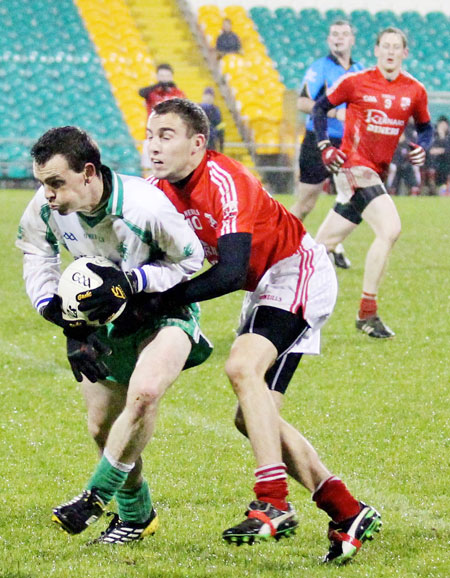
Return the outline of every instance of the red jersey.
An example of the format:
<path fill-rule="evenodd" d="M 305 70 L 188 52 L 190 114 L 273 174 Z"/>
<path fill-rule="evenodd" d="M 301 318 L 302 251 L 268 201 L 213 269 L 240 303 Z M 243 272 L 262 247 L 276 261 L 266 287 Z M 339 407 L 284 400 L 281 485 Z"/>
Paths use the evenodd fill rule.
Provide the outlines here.
<path fill-rule="evenodd" d="M 161 102 L 175 98 L 186 98 L 186 96 L 183 91 L 182 91 L 174 85 L 167 87 L 163 87 L 158 84 L 148 90 L 146 98 L 147 115 L 150 115 L 154 107 Z"/>
<path fill-rule="evenodd" d="M 244 288 L 252 292 L 266 271 L 277 262 L 301 250 L 300 243 L 306 231 L 301 222 L 282 205 L 271 197 L 261 184 L 241 163 L 214 151 L 208 150 L 202 161 L 183 188 L 179 188 L 165 180 L 149 177 L 148 181 L 164 191 L 180 213 L 187 219 L 202 243 L 207 260 L 213 264 L 218 261 L 217 240 L 223 235 L 234 233 L 250 233 L 252 237 L 251 251 L 248 275 Z"/>
<path fill-rule="evenodd" d="M 335 106 L 347 102 L 345 126 L 341 149 L 349 157 L 343 167 L 359 166 L 363 165 L 371 168 L 384 177 L 386 174 L 400 138 L 411 115 L 417 124 L 429 122 L 430 118 L 427 103 L 427 94 L 423 85 L 409 74 L 402 71 L 394 81 L 388 81 L 377 67 L 344 75 L 327 93 L 328 100 Z"/>

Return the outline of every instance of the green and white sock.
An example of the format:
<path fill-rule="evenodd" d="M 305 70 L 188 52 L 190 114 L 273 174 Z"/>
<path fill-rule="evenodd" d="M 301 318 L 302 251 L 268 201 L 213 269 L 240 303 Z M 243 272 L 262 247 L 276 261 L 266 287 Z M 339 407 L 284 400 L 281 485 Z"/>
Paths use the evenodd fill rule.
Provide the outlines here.
<path fill-rule="evenodd" d="M 144 523 L 149 519 L 152 508 L 152 502 L 148 483 L 144 480 L 140 487 L 134 488 L 122 488 L 116 492 L 115 496 L 118 506 L 119 516 L 124 521 L 138 523 Z"/>
<path fill-rule="evenodd" d="M 105 450 L 102 457 L 97 466 L 95 471 L 87 485 L 87 489 L 90 490 L 95 487 L 99 496 L 105 504 L 105 505 L 111 501 L 115 494 L 124 484 L 130 471 L 134 468 L 134 464 L 125 464 L 114 460 L 106 449 Z"/>

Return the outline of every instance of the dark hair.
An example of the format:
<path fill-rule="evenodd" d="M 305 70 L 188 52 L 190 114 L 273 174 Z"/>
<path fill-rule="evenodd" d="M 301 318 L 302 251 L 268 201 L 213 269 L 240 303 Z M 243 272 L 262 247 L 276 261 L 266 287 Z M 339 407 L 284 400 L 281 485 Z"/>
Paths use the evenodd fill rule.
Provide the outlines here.
<path fill-rule="evenodd" d="M 33 146 L 31 150 L 31 155 L 38 165 L 43 165 L 49 161 L 52 157 L 58 154 L 62 155 L 67 161 L 69 168 L 78 173 L 84 170 L 86 163 L 93 163 L 98 174 L 102 165 L 100 151 L 94 140 L 84 131 L 77 127 L 71 126 L 53 128 L 44 133 Z"/>
<path fill-rule="evenodd" d="M 204 135 L 207 143 L 209 137 L 210 127 L 208 118 L 201 106 L 187 99 L 178 98 L 174 98 L 159 103 L 155 106 L 152 112 L 152 115 L 164 115 L 172 113 L 180 117 L 187 126 L 187 134 L 189 138 L 195 134 L 200 134 Z"/>
<path fill-rule="evenodd" d="M 377 36 L 376 43 L 377 47 L 380 43 L 381 39 L 383 35 L 392 33 L 393 34 L 397 34 L 401 37 L 404 49 L 408 47 L 408 42 L 406 34 L 400 29 L 396 27 L 390 26 L 389 26 L 379 32 Z"/>
<path fill-rule="evenodd" d="M 333 26 L 348 26 L 353 34 L 354 34 L 354 29 L 352 25 L 348 20 L 342 19 L 337 19 L 331 23 L 329 27 L 329 32 Z"/>
<path fill-rule="evenodd" d="M 173 69 L 171 65 L 166 63 L 163 63 L 157 66 L 157 71 L 163 70 L 167 70 L 171 72 L 172 74 L 174 73 Z"/>
<path fill-rule="evenodd" d="M 443 115 L 440 115 L 437 119 L 437 123 L 443 122 L 447 122 L 445 123 L 449 124 L 449 120 L 447 116 Z"/>

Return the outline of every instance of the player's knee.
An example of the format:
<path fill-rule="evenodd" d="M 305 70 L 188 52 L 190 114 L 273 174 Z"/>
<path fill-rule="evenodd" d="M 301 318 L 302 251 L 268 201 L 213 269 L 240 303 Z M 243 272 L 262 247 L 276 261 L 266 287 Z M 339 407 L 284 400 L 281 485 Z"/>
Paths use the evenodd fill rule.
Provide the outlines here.
<path fill-rule="evenodd" d="M 151 381 L 145 380 L 131 383 L 127 403 L 128 410 L 138 419 L 145 415 L 150 410 L 157 406 L 166 388 L 163 385 L 163 381 L 153 378 Z"/>
<path fill-rule="evenodd" d="M 393 246 L 400 236 L 401 232 L 401 223 L 397 223 L 392 225 L 384 230 L 382 236 L 384 240 L 392 246 Z"/>
<path fill-rule="evenodd" d="M 231 356 L 227 361 L 225 365 L 225 371 L 236 393 L 238 393 L 244 385 L 253 380 L 256 376 L 256 372 L 254 367 L 250 360 L 245 360 L 240 356 Z"/>

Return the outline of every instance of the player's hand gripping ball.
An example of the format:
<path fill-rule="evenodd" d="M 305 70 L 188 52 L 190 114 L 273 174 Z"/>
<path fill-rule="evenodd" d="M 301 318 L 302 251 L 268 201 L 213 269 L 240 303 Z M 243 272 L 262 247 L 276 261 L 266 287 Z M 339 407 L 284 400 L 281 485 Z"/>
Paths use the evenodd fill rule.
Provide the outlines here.
<path fill-rule="evenodd" d="M 85 310 L 80 309 L 81 303 L 86 302 L 96 289 L 102 287 L 104 281 L 102 276 L 88 266 L 92 265 L 109 271 L 112 269 L 125 276 L 116 265 L 106 258 L 105 257 L 81 257 L 72 262 L 64 271 L 60 278 L 58 288 L 58 294 L 61 298 L 62 302 L 61 306 L 62 310 L 63 319 L 70 321 L 78 320 L 83 321 L 92 326 L 98 326 L 112 321 L 118 317 L 124 309 L 126 304 L 126 295 L 121 299 L 114 312 L 107 316 L 102 318 L 93 319 L 89 317 L 91 309 Z"/>

